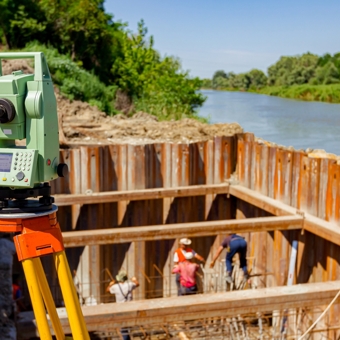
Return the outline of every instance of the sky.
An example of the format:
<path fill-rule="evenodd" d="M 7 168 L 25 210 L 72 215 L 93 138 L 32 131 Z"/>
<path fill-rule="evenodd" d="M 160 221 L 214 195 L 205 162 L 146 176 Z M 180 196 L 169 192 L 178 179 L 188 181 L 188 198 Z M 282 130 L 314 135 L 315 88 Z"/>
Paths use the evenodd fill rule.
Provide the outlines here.
<path fill-rule="evenodd" d="M 340 52 L 340 32 L 339 28 L 340 6 L 340 0 L 237 0 L 171 0 L 106 0 L 104 4 L 106 12 L 114 15 L 113 20 L 127 23 L 130 30 L 137 32 L 137 24 L 142 18 L 148 30 L 148 34 L 154 37 L 154 48 L 163 56 L 174 56 L 180 59 L 183 70 L 189 71 L 190 76 L 205 78 L 212 78 L 215 71 L 220 70 L 237 73 L 247 72 L 255 68 L 267 72 L 268 67 L 277 62 L 281 56 L 293 56 L 309 52 L 319 55 Z"/>

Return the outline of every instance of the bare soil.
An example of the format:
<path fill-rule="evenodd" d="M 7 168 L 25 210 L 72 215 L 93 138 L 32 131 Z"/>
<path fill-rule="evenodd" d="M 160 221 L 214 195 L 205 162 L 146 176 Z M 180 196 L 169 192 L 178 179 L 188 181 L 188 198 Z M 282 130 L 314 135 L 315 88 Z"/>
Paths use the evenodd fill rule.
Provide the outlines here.
<path fill-rule="evenodd" d="M 59 127 L 61 138 L 61 144 L 65 145 L 70 144 L 115 144 L 119 143 L 140 144 L 159 142 L 164 142 L 187 143 L 207 140 L 217 136 L 228 136 L 243 132 L 242 128 L 238 123 L 209 124 L 205 124 L 193 119 L 183 119 L 179 121 L 166 121 L 158 122 L 156 117 L 143 112 L 138 112 L 129 118 L 125 115 L 121 114 L 114 116 L 108 116 L 97 108 L 88 104 L 77 100 L 71 101 L 61 95 L 57 89 L 55 91 L 57 100 L 58 114 L 60 123 Z M 9 74 L 13 71 L 22 69 L 25 73 L 34 73 L 33 69 L 26 60 L 4 60 L 3 69 L 3 74 Z"/>
<path fill-rule="evenodd" d="M 58 110 L 62 116 L 62 126 L 65 137 L 69 143 L 104 143 L 115 144 L 119 143 L 140 144 L 159 142 L 168 142 L 185 143 L 208 140 L 216 136 L 227 136 L 243 132 L 242 128 L 238 123 L 226 124 L 214 124 L 212 125 L 201 123 L 196 120 L 187 118 L 177 121 L 166 121 L 158 122 L 156 117 L 150 115 L 144 112 L 139 112 L 129 118 L 122 114 L 111 117 L 91 106 L 85 103 L 75 101 L 71 102 L 57 95 L 58 101 Z"/>

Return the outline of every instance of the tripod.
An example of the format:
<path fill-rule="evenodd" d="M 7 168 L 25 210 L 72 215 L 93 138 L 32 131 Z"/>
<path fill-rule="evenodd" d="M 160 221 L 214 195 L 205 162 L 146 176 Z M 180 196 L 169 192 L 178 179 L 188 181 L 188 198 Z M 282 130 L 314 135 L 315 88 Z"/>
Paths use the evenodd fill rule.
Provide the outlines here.
<path fill-rule="evenodd" d="M 2 214 L 0 210 L 0 231 L 20 233 L 13 238 L 17 252 L 18 258 L 22 263 L 27 283 L 39 334 L 41 339 L 52 340 L 52 336 L 47 318 L 45 306 L 49 315 L 56 339 L 61 340 L 66 339 L 57 312 L 53 298 L 39 257 L 52 254 L 66 308 L 72 334 L 74 340 L 90 340 L 89 336 L 79 303 L 66 256 L 64 250 L 61 231 L 56 216 L 57 207 L 53 204 L 51 209 L 44 211 L 31 213 L 22 212 L 10 214 Z"/>

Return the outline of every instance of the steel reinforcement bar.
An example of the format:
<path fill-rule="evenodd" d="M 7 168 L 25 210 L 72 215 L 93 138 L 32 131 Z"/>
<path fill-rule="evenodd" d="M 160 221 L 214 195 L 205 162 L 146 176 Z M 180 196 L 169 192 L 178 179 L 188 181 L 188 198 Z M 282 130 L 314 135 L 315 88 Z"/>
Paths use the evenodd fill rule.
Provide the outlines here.
<path fill-rule="evenodd" d="M 291 286 L 285 286 L 259 289 L 255 290 L 247 290 L 210 294 L 198 294 L 198 295 L 136 301 L 123 304 L 111 303 L 92 306 L 83 306 L 82 309 L 87 327 L 89 331 L 113 331 L 117 328 L 143 325 L 143 326 L 168 323 L 172 323 L 205 318 L 222 317 L 231 317 L 244 314 L 266 312 L 291 308 L 312 307 L 328 305 L 340 289 L 340 281 L 303 284 Z M 18 325 L 18 331 L 33 336 L 36 331 L 32 312 L 21 313 Z M 65 309 L 60 309 L 58 312 L 65 334 L 71 333 Z"/>

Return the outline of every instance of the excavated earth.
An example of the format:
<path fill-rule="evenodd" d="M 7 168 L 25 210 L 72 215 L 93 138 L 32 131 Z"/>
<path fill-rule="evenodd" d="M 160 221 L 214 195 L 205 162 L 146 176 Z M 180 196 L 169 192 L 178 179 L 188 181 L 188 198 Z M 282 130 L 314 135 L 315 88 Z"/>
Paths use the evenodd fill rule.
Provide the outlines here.
<path fill-rule="evenodd" d="M 159 142 L 164 142 L 187 143 L 207 140 L 217 136 L 228 136 L 243 132 L 242 127 L 238 123 L 210 124 L 202 123 L 194 119 L 190 119 L 186 118 L 178 121 L 163 121 L 159 122 L 156 117 L 143 112 L 138 112 L 131 117 L 121 114 L 113 116 L 109 116 L 95 107 L 83 102 L 75 100 L 71 101 L 61 95 L 57 89 L 55 89 L 58 110 L 61 145 L 80 144 L 115 144 L 119 143 L 140 144 Z M 26 60 L 4 60 L 3 69 L 3 74 L 9 74 L 16 70 L 22 70 L 26 73 L 33 73 L 33 70 Z"/>

